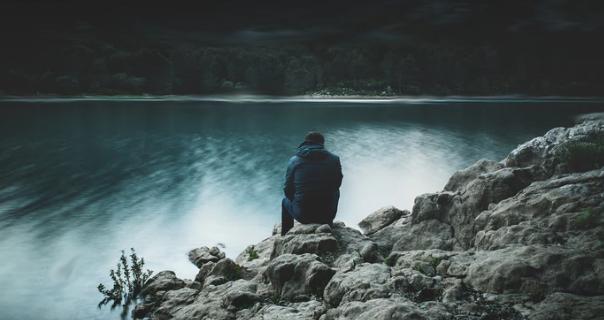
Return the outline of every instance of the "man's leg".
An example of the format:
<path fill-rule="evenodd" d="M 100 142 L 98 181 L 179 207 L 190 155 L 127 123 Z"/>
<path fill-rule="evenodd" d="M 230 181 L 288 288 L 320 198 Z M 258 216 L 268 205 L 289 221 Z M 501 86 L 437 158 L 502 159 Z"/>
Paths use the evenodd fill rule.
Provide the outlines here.
<path fill-rule="evenodd" d="M 294 220 L 292 216 L 290 214 L 288 210 L 289 205 L 288 207 L 287 205 L 290 199 L 284 198 L 282 202 L 282 216 L 281 235 L 283 236 L 292 228 L 294 224 Z"/>

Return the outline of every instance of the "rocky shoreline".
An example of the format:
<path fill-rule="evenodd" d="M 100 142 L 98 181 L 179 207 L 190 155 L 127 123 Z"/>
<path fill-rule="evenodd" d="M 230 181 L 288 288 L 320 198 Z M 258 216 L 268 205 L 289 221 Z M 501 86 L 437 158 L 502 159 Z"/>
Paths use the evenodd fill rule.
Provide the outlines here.
<path fill-rule="evenodd" d="M 419 195 L 411 211 L 388 207 L 371 214 L 359 224 L 362 232 L 337 222 L 332 225 L 297 225 L 282 238 L 277 225 L 272 236 L 248 248 L 233 261 L 217 248 L 200 247 L 189 252 L 189 260 L 200 268 L 195 280 L 181 280 L 172 271 L 162 271 L 152 278 L 143 289 L 144 301 L 132 311 L 135 318 L 164 319 L 310 319 L 318 320 L 361 319 L 602 319 L 604 315 L 604 168 L 601 162 L 579 163 L 569 157 L 570 147 L 577 145 L 598 147 L 604 136 L 604 121 L 594 116 L 571 128 L 557 128 L 519 146 L 501 161 L 482 160 L 454 174 L 441 192 Z"/>

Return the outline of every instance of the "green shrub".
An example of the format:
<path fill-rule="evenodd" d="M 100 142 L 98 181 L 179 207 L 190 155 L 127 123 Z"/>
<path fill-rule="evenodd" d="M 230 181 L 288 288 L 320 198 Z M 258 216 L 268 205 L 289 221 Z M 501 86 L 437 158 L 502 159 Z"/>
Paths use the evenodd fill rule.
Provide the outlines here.
<path fill-rule="evenodd" d="M 561 149 L 562 159 L 568 166 L 569 170 L 574 171 L 586 171 L 596 169 L 604 166 L 604 136 L 600 136 L 592 139 L 583 141 L 569 142 L 563 145 Z"/>
<path fill-rule="evenodd" d="M 99 307 L 113 301 L 112 309 L 123 301 L 126 308 L 130 303 L 136 299 L 145 284 L 154 272 L 150 270 L 142 271 L 145 263 L 143 258 L 139 258 L 133 248 L 131 248 L 130 263 L 129 263 L 124 251 L 122 249 L 120 258 L 115 269 L 110 270 L 109 275 L 113 282 L 113 289 L 107 289 L 102 283 L 97 286 L 98 291 L 104 296 L 103 300 L 99 303 Z"/>
<path fill-rule="evenodd" d="M 248 257 L 248 261 L 251 261 L 259 258 L 258 252 L 255 250 L 254 246 L 250 246 L 247 250 Z"/>

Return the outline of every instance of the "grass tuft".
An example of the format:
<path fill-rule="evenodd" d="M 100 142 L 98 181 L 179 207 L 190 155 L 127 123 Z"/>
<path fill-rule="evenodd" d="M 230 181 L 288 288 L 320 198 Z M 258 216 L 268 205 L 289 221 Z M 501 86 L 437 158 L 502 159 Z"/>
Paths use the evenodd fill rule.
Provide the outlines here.
<path fill-rule="evenodd" d="M 251 261 L 259 258 L 259 254 L 258 253 L 255 249 L 254 246 L 250 246 L 247 250 L 248 257 L 248 261 Z"/>
<path fill-rule="evenodd" d="M 567 165 L 570 171 L 575 172 L 581 172 L 601 168 L 604 164 L 604 136 L 599 136 L 588 140 L 568 142 L 561 146 L 561 158 Z"/>

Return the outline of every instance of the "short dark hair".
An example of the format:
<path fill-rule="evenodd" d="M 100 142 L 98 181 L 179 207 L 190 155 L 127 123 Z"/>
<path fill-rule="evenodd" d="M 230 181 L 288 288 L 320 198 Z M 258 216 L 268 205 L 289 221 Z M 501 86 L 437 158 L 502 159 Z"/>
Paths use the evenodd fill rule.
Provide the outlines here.
<path fill-rule="evenodd" d="M 324 137 L 321 133 L 314 131 L 310 131 L 312 132 L 308 132 L 304 138 L 304 141 L 307 142 L 319 144 L 324 144 Z"/>

